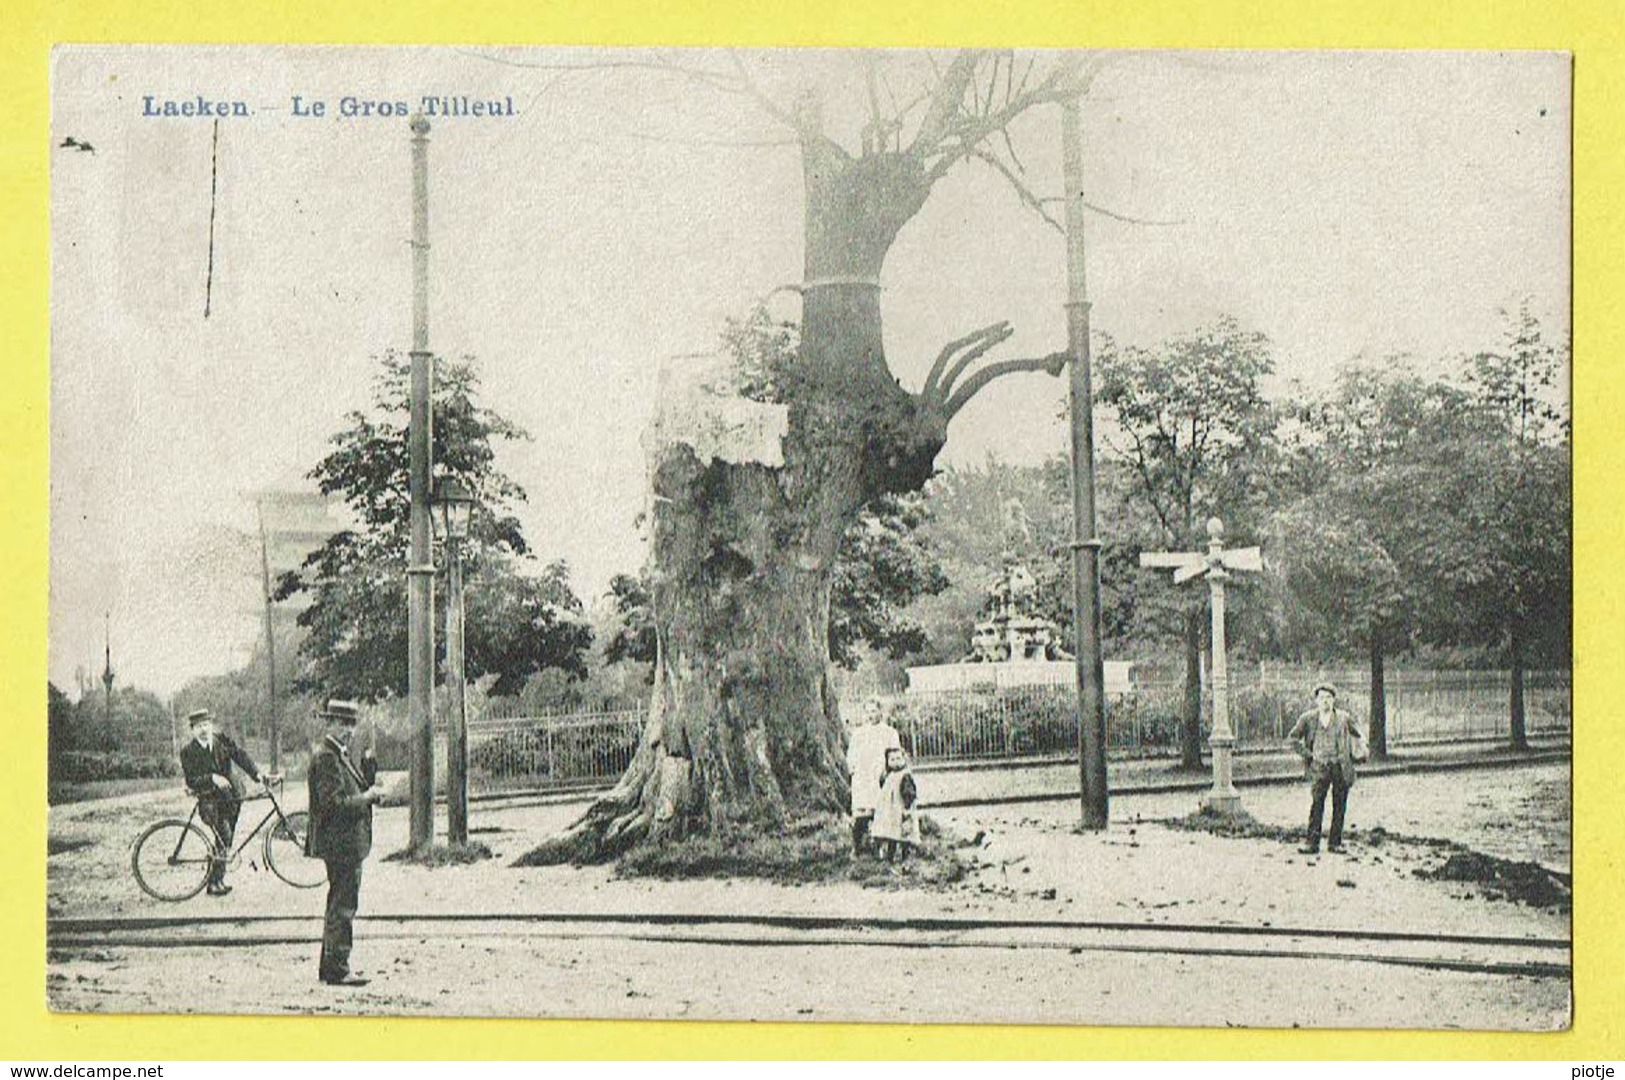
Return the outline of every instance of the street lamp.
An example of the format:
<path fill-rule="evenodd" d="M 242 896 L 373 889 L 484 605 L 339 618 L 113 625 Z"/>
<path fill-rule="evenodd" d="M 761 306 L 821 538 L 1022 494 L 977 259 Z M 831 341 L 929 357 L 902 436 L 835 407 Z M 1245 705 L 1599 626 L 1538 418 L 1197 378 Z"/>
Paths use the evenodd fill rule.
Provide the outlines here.
<path fill-rule="evenodd" d="M 446 681 L 451 694 L 451 715 L 448 727 L 448 777 L 447 781 L 448 839 L 451 844 L 466 844 L 468 840 L 468 753 L 464 663 L 463 602 L 461 545 L 468 535 L 474 500 L 472 493 L 454 476 L 443 476 L 435 486 L 432 519 L 436 531 L 445 544 L 447 556 L 448 588 L 446 615 Z"/>
<path fill-rule="evenodd" d="M 436 484 L 434 498 L 434 523 L 438 537 L 445 541 L 455 543 L 467 538 L 475 499 L 472 494 L 456 476 L 442 476 Z"/>

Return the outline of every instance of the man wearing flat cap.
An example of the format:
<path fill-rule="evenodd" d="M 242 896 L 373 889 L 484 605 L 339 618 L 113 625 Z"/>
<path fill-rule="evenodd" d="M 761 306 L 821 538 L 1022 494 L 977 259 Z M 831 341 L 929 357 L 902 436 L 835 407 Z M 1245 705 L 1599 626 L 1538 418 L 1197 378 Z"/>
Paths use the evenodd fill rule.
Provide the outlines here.
<path fill-rule="evenodd" d="M 329 886 L 319 967 L 319 980 L 328 985 L 357 986 L 367 983 L 349 968 L 353 922 L 358 906 L 362 864 L 371 851 L 373 807 L 383 797 L 376 786 L 376 761 L 364 755 L 358 763 L 351 755 L 351 744 L 359 717 L 359 706 L 353 701 L 330 699 L 321 711 L 326 729 L 312 756 L 308 776 L 310 823 L 306 854 L 324 859 Z"/>
<path fill-rule="evenodd" d="M 215 833 L 223 850 L 229 852 L 240 811 L 242 793 L 232 774 L 233 764 L 258 783 L 264 779 L 259 769 L 242 748 L 223 733 L 218 732 L 209 709 L 196 709 L 187 716 L 193 738 L 179 751 L 180 763 L 188 790 L 197 797 L 200 817 Z M 226 859 L 219 859 L 211 867 L 207 883 L 208 895 L 223 896 L 232 890 L 225 883 Z"/>
<path fill-rule="evenodd" d="M 1311 807 L 1304 845 L 1298 850 L 1304 854 L 1316 854 L 1319 850 L 1326 797 L 1329 791 L 1332 798 L 1332 812 L 1329 837 L 1329 852 L 1343 854 L 1342 840 L 1348 793 L 1356 779 L 1356 763 L 1368 757 L 1364 735 L 1351 715 L 1336 706 L 1337 691 L 1330 683 L 1322 683 L 1314 689 L 1315 707 L 1301 714 L 1288 736 L 1293 748 L 1304 761 L 1311 784 Z"/>

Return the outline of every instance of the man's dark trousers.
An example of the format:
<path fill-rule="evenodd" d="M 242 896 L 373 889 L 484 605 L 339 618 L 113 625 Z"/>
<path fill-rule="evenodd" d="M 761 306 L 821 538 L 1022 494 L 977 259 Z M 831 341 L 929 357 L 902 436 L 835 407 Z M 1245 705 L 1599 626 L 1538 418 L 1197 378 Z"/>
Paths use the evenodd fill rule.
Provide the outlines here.
<path fill-rule="evenodd" d="M 329 885 L 326 904 L 322 947 L 319 965 L 319 978 L 330 981 L 344 978 L 350 974 L 349 961 L 352 945 L 353 921 L 358 908 L 362 863 L 348 860 L 326 859 L 325 863 Z"/>
<path fill-rule="evenodd" d="M 1332 816 L 1329 841 L 1332 847 L 1341 846 L 1349 787 L 1336 764 L 1325 767 L 1316 768 L 1312 789 L 1312 801 L 1306 839 L 1308 845 L 1318 847 L 1320 842 L 1322 822 L 1326 797 L 1329 789 L 1332 796 Z"/>
<path fill-rule="evenodd" d="M 214 832 L 226 857 L 217 861 L 211 866 L 208 884 L 212 886 L 220 884 L 224 878 L 241 806 L 234 793 L 223 792 L 212 795 L 204 795 L 199 798 L 199 816 Z"/>

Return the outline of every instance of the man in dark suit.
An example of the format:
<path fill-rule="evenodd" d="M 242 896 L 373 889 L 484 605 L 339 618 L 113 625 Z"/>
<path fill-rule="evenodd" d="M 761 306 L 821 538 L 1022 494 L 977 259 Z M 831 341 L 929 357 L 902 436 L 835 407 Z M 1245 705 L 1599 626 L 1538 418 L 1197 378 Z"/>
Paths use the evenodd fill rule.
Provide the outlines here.
<path fill-rule="evenodd" d="M 353 701 L 329 700 L 321 713 L 327 728 L 313 753 L 308 774 L 310 822 L 306 853 L 324 859 L 329 884 L 319 968 L 320 981 L 329 985 L 358 986 L 368 982 L 349 969 L 353 922 L 358 906 L 362 864 L 371 851 L 373 806 L 383 797 L 376 786 L 376 761 L 365 755 L 358 764 L 351 756 L 350 746 L 359 718 L 359 708 Z"/>
<path fill-rule="evenodd" d="M 241 806 L 241 791 L 231 772 L 234 764 L 258 783 L 264 779 L 258 768 L 245 752 L 227 736 L 217 732 L 209 709 L 197 709 L 188 714 L 188 722 L 194 737 L 180 751 L 180 762 L 187 787 L 198 798 L 200 818 L 215 832 L 223 851 L 229 854 Z M 209 895 L 222 896 L 232 891 L 224 882 L 227 859 L 219 859 L 211 866 L 207 887 Z"/>

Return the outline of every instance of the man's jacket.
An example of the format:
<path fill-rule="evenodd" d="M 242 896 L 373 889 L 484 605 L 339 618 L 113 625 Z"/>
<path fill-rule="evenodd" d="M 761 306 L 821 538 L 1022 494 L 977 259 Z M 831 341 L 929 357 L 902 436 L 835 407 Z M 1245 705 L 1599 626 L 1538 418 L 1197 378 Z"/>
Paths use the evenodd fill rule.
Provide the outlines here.
<path fill-rule="evenodd" d="M 1292 747 L 1303 759 L 1312 776 L 1318 761 L 1337 772 L 1344 784 L 1352 786 L 1357 778 L 1353 750 L 1355 738 L 1364 738 L 1350 714 L 1341 709 L 1334 710 L 1332 722 L 1322 729 L 1317 709 L 1312 709 L 1300 715 L 1288 735 Z"/>
<path fill-rule="evenodd" d="M 310 856 L 344 862 L 361 863 L 371 851 L 373 805 L 363 794 L 370 781 L 333 740 L 324 737 L 314 750 L 308 773 L 310 825 L 306 851 Z"/>
<path fill-rule="evenodd" d="M 230 768 L 233 762 L 251 777 L 259 777 L 259 769 L 245 752 L 227 736 L 217 733 L 213 738 L 211 747 L 206 747 L 194 738 L 181 748 L 179 757 L 187 788 L 196 795 L 225 794 L 217 788 L 212 779 L 215 774 L 223 776 L 233 783 L 233 793 L 240 796 L 241 792 Z"/>

